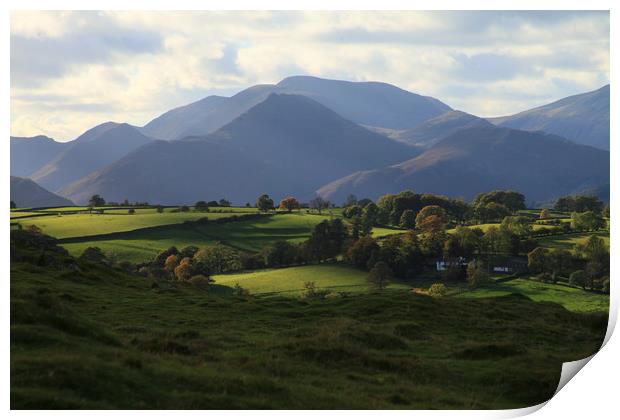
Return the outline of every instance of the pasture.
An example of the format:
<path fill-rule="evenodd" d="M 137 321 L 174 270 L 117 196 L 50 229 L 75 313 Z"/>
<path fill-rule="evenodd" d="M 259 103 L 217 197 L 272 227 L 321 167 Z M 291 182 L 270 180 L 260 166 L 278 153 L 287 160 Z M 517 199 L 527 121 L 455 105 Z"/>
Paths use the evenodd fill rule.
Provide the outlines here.
<path fill-rule="evenodd" d="M 219 275 L 213 276 L 216 285 L 221 285 L 232 287 L 236 284 L 247 289 L 253 294 L 279 294 L 287 296 L 299 296 L 303 291 L 305 282 L 314 282 L 316 289 L 326 290 L 336 292 L 365 292 L 371 290 L 367 280 L 368 272 L 354 268 L 348 265 L 335 263 L 336 264 L 310 265 L 286 268 L 261 270 L 251 272 Z M 409 289 L 405 283 L 393 282 L 389 285 L 389 289 Z"/>
<path fill-rule="evenodd" d="M 86 270 L 52 270 L 23 263 L 11 265 L 11 409 L 68 409 L 151 409 L 268 408 L 291 409 L 484 409 L 519 408 L 541 403 L 554 395 L 563 362 L 587 357 L 599 349 L 604 335 L 607 315 L 570 312 L 558 305 L 547 305 L 518 295 L 473 299 L 462 297 L 431 298 L 397 290 L 318 300 L 303 300 L 285 296 L 240 298 L 215 287 L 208 291 L 184 283 L 171 291 L 152 289 L 152 280 L 93 265 Z"/>
<path fill-rule="evenodd" d="M 482 298 L 503 296 L 514 293 L 520 293 L 535 301 L 546 302 L 553 302 L 561 305 L 570 311 L 583 312 L 607 312 L 609 309 L 609 295 L 600 294 L 587 291 L 561 284 L 557 284 L 543 283 L 539 281 L 525 278 L 521 278 L 499 283 L 486 285 L 472 291 L 465 290 L 455 296 L 470 298 Z"/>
<path fill-rule="evenodd" d="M 549 248 L 558 248 L 570 250 L 573 249 L 576 244 L 584 244 L 590 236 L 594 235 L 602 238 L 607 246 L 610 247 L 610 236 L 609 232 L 588 232 L 584 233 L 572 233 L 559 235 L 555 235 L 547 237 L 538 238 L 540 245 Z"/>

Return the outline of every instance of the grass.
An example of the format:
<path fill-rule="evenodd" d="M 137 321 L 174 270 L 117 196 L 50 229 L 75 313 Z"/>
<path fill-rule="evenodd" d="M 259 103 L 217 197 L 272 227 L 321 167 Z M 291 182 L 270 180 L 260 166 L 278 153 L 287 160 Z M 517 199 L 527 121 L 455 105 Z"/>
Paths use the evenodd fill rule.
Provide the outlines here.
<path fill-rule="evenodd" d="M 562 362 L 584 358 L 598 350 L 605 332 L 607 314 L 577 314 L 551 303 L 535 302 L 520 295 L 486 298 L 449 297 L 437 299 L 396 290 L 329 299 L 305 301 L 284 296 L 240 298 L 228 295 L 222 287 L 207 292 L 185 284 L 170 292 L 151 287 L 153 280 L 124 274 L 107 268 L 91 266 L 56 271 L 21 263 L 11 264 L 11 409 L 71 409 L 232 409 L 236 408 L 279 409 L 494 409 L 527 407 L 550 399 L 558 383 Z"/>
<path fill-rule="evenodd" d="M 299 296 L 303 290 L 305 282 L 314 282 L 317 289 L 324 289 L 332 291 L 359 292 L 364 292 L 370 289 L 367 279 L 369 273 L 344 264 L 323 264 L 285 268 L 272 270 L 261 270 L 236 274 L 218 275 L 213 277 L 216 284 L 232 287 L 237 284 L 249 290 L 252 294 L 275 293 L 290 296 Z M 388 288 L 399 289 L 408 289 L 407 285 L 400 283 L 391 283 Z"/>
<path fill-rule="evenodd" d="M 550 248 L 557 248 L 569 250 L 573 249 L 576 244 L 584 244 L 590 236 L 594 235 L 603 239 L 608 248 L 610 244 L 610 236 L 609 232 L 593 232 L 591 233 L 572 233 L 560 235 L 555 235 L 547 237 L 537 238 L 539 245 Z"/>
<path fill-rule="evenodd" d="M 521 278 L 500 283 L 484 286 L 472 291 L 463 292 L 458 296 L 470 298 L 479 298 L 503 296 L 514 293 L 520 293 L 535 301 L 553 302 L 561 305 L 570 311 L 583 312 L 607 312 L 609 309 L 609 295 L 598 294 L 567 286 L 567 285 L 543 283 L 535 280 Z"/>
<path fill-rule="evenodd" d="M 180 224 L 142 231 L 134 232 L 127 232 L 109 239 L 98 238 L 94 240 L 75 238 L 66 241 L 63 245 L 74 255 L 78 255 L 86 248 L 90 246 L 97 246 L 105 251 L 114 252 L 120 259 L 135 262 L 143 262 L 151 259 L 159 252 L 171 246 L 175 246 L 179 249 L 187 245 L 202 246 L 219 242 L 243 251 L 254 252 L 258 251 L 277 240 L 286 240 L 296 243 L 301 242 L 308 238 L 314 226 L 327 218 L 325 215 L 320 215 L 300 213 L 269 215 L 259 219 L 239 221 L 223 224 L 214 224 L 191 226 Z M 232 215 L 228 213 L 207 213 L 210 219 L 212 214 L 226 217 Z"/>
<path fill-rule="evenodd" d="M 143 214 L 138 210 L 132 215 L 125 212 L 113 212 L 102 214 L 69 214 L 60 216 L 54 215 L 23 220 L 23 226 L 34 224 L 42 229 L 44 233 L 60 239 L 120 232 L 149 227 L 181 223 L 187 221 L 191 221 L 206 217 L 211 220 L 229 217 L 237 213 L 170 212 L 169 210 L 163 213 L 143 210 Z"/>

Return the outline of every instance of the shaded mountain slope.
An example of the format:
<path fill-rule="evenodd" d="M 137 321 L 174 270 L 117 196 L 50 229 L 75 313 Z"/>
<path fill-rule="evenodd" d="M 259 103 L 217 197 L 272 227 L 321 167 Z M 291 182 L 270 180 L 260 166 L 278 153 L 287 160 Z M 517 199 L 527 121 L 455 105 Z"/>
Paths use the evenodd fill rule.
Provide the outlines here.
<path fill-rule="evenodd" d="M 14 201 L 18 207 L 26 208 L 27 207 L 44 207 L 67 206 L 74 205 L 71 201 L 65 198 L 55 194 L 43 188 L 30 179 L 20 177 L 10 176 L 10 193 L 11 201 Z"/>
<path fill-rule="evenodd" d="M 500 126 L 531 131 L 543 131 L 561 136 L 578 143 L 608 150 L 610 146 L 610 86 L 606 85 L 598 90 L 568 97 L 552 103 L 510 116 L 488 119 L 493 123 Z"/>
<path fill-rule="evenodd" d="M 352 193 L 359 196 L 375 198 L 386 193 L 393 193 L 408 189 L 470 199 L 480 192 L 508 188 L 523 192 L 529 201 L 543 201 L 557 196 L 600 186 L 609 182 L 609 153 L 592 147 L 578 145 L 556 136 L 495 127 L 487 127 L 462 130 L 448 137 L 416 158 L 386 168 L 355 173 L 324 186 L 317 192 L 322 196 L 337 202 Z"/>

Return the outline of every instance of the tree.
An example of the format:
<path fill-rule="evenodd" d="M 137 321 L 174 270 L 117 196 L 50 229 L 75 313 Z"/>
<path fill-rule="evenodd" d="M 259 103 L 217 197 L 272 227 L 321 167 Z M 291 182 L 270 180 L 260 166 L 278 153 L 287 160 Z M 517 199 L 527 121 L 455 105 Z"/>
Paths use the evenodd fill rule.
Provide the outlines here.
<path fill-rule="evenodd" d="M 193 260 L 196 266 L 196 271 L 204 275 L 217 274 L 240 270 L 242 267 L 241 258 L 238 252 L 234 249 L 218 243 L 214 245 L 201 248 L 194 255 Z"/>
<path fill-rule="evenodd" d="M 441 207 L 436 205 L 430 205 L 422 208 L 418 213 L 415 220 L 415 225 L 419 228 L 424 231 L 431 231 L 435 232 L 442 229 L 447 222 L 447 218 L 445 210 Z"/>
<path fill-rule="evenodd" d="M 191 265 L 191 259 L 185 256 L 180 262 L 174 269 L 174 274 L 177 279 L 181 281 L 188 281 L 192 277 L 193 271 Z"/>
<path fill-rule="evenodd" d="M 10 209 L 14 209 L 17 208 L 17 203 L 16 205 L 15 201 L 11 200 L 10 203 Z"/>
<path fill-rule="evenodd" d="M 227 200 L 224 198 L 223 198 L 219 200 L 218 205 L 221 207 L 229 207 L 231 206 L 231 202 Z"/>
<path fill-rule="evenodd" d="M 352 244 L 347 250 L 345 254 L 345 258 L 349 263 L 358 268 L 363 269 L 367 269 L 367 264 L 373 253 L 373 252 L 381 250 L 376 240 L 370 236 L 364 236 Z"/>
<path fill-rule="evenodd" d="M 551 275 L 551 279 L 554 283 L 558 281 L 558 276 L 562 275 L 567 272 L 572 268 L 573 263 L 573 259 L 571 254 L 569 251 L 561 249 L 552 249 L 547 255 L 547 260 L 548 262 L 547 269 Z"/>
<path fill-rule="evenodd" d="M 481 261 L 473 260 L 468 264 L 467 269 L 467 278 L 468 284 L 470 289 L 474 289 L 483 284 L 487 283 L 490 277 L 487 270 L 484 267 Z"/>
<path fill-rule="evenodd" d="M 539 219 L 543 220 L 545 219 L 549 219 L 551 216 L 551 214 L 549 210 L 545 208 L 546 209 L 542 209 L 539 215 Z"/>
<path fill-rule="evenodd" d="M 474 200 L 474 207 L 484 206 L 491 203 L 499 204 L 504 206 L 511 212 L 515 212 L 519 210 L 525 209 L 525 196 L 518 192 L 510 190 L 495 190 L 487 193 L 478 194 Z"/>
<path fill-rule="evenodd" d="M 587 279 L 585 271 L 581 270 L 577 270 L 570 274 L 569 278 L 569 282 L 570 284 L 575 286 L 580 287 L 585 290 L 586 288 L 587 283 Z"/>
<path fill-rule="evenodd" d="M 582 213 L 573 212 L 571 215 L 572 220 L 571 225 L 573 229 L 586 230 L 597 230 L 605 227 L 606 223 L 602 216 L 600 214 L 593 211 L 587 211 Z"/>
<path fill-rule="evenodd" d="M 209 209 L 208 203 L 206 201 L 200 200 L 202 201 L 197 201 L 194 206 L 195 210 L 198 211 L 203 212 L 207 212 Z"/>
<path fill-rule="evenodd" d="M 105 205 L 105 200 L 100 195 L 96 194 L 89 199 L 88 206 L 91 207 L 100 207 Z"/>
<path fill-rule="evenodd" d="M 521 237 L 529 235 L 532 231 L 532 226 L 528 217 L 522 216 L 505 216 L 502 222 L 499 229 L 504 230 Z"/>
<path fill-rule="evenodd" d="M 310 237 L 305 243 L 305 248 L 308 254 L 308 258 L 320 262 L 335 257 L 341 253 L 345 241 L 348 237 L 348 232 L 341 219 L 336 219 L 330 220 L 325 220 L 314 226 L 313 230 Z"/>
<path fill-rule="evenodd" d="M 349 194 L 346 199 L 344 204 L 343 207 L 347 207 L 355 205 L 358 203 L 357 198 L 354 194 Z"/>
<path fill-rule="evenodd" d="M 275 242 L 270 246 L 264 249 L 262 252 L 264 259 L 265 266 L 270 267 L 281 267 L 293 264 L 296 260 L 298 254 L 296 246 L 284 240 L 280 240 Z"/>
<path fill-rule="evenodd" d="M 282 199 L 279 205 L 279 209 L 281 210 L 285 210 L 289 212 L 292 212 L 292 210 L 301 208 L 300 207 L 300 205 L 297 199 L 293 197 L 287 197 L 283 199 Z"/>
<path fill-rule="evenodd" d="M 173 273 L 175 268 L 177 267 L 180 261 L 180 259 L 178 255 L 169 255 L 166 259 L 164 263 L 164 270 L 170 273 Z"/>
<path fill-rule="evenodd" d="M 266 212 L 271 210 L 274 208 L 274 204 L 273 199 L 271 199 L 268 194 L 263 194 L 257 198 L 256 207 L 262 212 Z"/>
<path fill-rule="evenodd" d="M 180 212 L 189 212 L 190 210 L 189 206 L 185 205 L 182 205 L 179 209 Z"/>
<path fill-rule="evenodd" d="M 128 214 L 132 215 L 136 213 L 134 212 L 136 212 L 134 208 L 130 208 L 129 210 L 128 208 Z"/>
<path fill-rule="evenodd" d="M 164 211 L 164 207 L 160 205 L 156 206 L 156 209 L 157 213 L 163 213 Z"/>
<path fill-rule="evenodd" d="M 379 209 L 377 205 L 371 202 L 365 206 L 362 212 L 361 220 L 362 228 L 360 232 L 362 236 L 366 236 L 372 234 L 372 229 L 377 223 L 379 213 Z"/>
<path fill-rule="evenodd" d="M 500 203 L 491 202 L 477 206 L 474 210 L 474 213 L 479 220 L 484 222 L 488 222 L 496 220 L 500 220 L 505 217 L 510 215 L 511 211 L 504 205 Z"/>
<path fill-rule="evenodd" d="M 608 202 L 603 209 L 603 211 L 602 213 L 604 218 L 610 219 L 610 205 Z"/>
<path fill-rule="evenodd" d="M 407 209 L 402 213 L 400 221 L 400 226 L 406 229 L 411 229 L 415 228 L 416 216 L 413 210 L 409 209 Z"/>
<path fill-rule="evenodd" d="M 312 208 L 318 210 L 319 214 L 321 214 L 322 210 L 328 208 L 330 204 L 330 202 L 326 200 L 319 196 L 318 196 L 310 200 L 309 204 L 310 208 Z"/>
<path fill-rule="evenodd" d="M 428 294 L 431 296 L 436 297 L 441 297 L 446 295 L 448 291 L 447 287 L 442 283 L 435 283 L 430 286 L 428 290 Z"/>
<path fill-rule="evenodd" d="M 385 289 L 387 285 L 392 278 L 393 274 L 391 268 L 384 262 L 379 260 L 370 271 L 368 276 L 368 280 L 376 289 L 381 290 Z"/>
<path fill-rule="evenodd" d="M 343 210 L 343 215 L 345 218 L 350 219 L 356 217 L 361 217 L 363 212 L 363 208 L 361 206 L 357 205 L 354 205 L 346 207 Z"/>
<path fill-rule="evenodd" d="M 537 274 L 540 273 L 546 273 L 548 270 L 548 259 L 549 249 L 541 247 L 534 248 L 534 250 L 527 254 L 528 258 L 528 267 L 530 271 Z"/>
<path fill-rule="evenodd" d="M 108 259 L 102 250 L 98 247 L 87 247 L 82 253 L 79 260 L 100 264 L 108 264 Z"/>

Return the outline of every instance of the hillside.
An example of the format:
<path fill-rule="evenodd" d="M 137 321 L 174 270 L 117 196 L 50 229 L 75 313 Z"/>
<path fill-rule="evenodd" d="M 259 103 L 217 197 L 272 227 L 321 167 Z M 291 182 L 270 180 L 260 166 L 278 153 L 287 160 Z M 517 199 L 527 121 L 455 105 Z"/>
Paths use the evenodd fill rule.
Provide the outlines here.
<path fill-rule="evenodd" d="M 27 177 L 31 175 L 39 169 L 54 159 L 68 147 L 70 143 L 65 143 L 57 142 L 51 138 L 41 135 L 33 137 L 10 137 L 10 162 L 11 166 L 10 171 L 11 175 L 23 177 Z"/>
<path fill-rule="evenodd" d="M 43 167 L 38 170 L 32 175 L 32 179 L 46 188 L 57 191 L 77 180 L 114 162 L 131 151 L 153 140 L 143 135 L 134 127 L 127 124 L 105 123 L 89 130 L 66 146 L 65 150 Z"/>
<path fill-rule="evenodd" d="M 10 199 L 15 202 L 17 206 L 22 208 L 31 207 L 46 207 L 65 206 L 74 205 L 71 201 L 63 197 L 57 195 L 43 188 L 30 179 L 12 176 L 10 178 Z"/>
<path fill-rule="evenodd" d="M 202 136 L 216 131 L 268 97 L 271 93 L 301 95 L 311 98 L 347 119 L 359 124 L 397 129 L 409 128 L 429 119 L 450 111 L 450 107 L 433 98 L 415 94 L 386 83 L 372 82 L 353 82 L 324 79 L 306 76 L 297 76 L 284 79 L 276 85 L 259 85 L 251 87 L 229 98 L 214 96 L 208 97 L 188 105 L 171 110 L 154 119 L 142 128 L 142 132 L 154 137 L 169 140 L 178 139 L 189 136 Z"/>
<path fill-rule="evenodd" d="M 302 199 L 309 199 L 321 185 L 355 171 L 374 168 L 396 163 L 419 154 L 419 150 L 369 131 L 347 120 L 311 99 L 302 96 L 272 94 L 267 99 L 212 135 L 205 137 L 190 138 L 177 142 L 156 142 L 141 148 L 115 163 L 63 189 L 62 193 L 80 203 L 96 192 L 111 200 L 122 200 L 127 197 L 137 200 L 155 203 L 192 203 L 200 199 L 225 197 L 236 203 L 253 202 L 260 193 L 267 192 L 277 199 L 292 193 Z"/>
<path fill-rule="evenodd" d="M 608 315 L 571 313 L 556 303 L 534 302 L 518 293 L 498 298 L 471 299 L 448 297 L 436 299 L 403 291 L 350 295 L 322 300 L 304 300 L 289 297 L 265 298 L 232 296 L 229 287 L 213 286 L 208 291 L 185 282 L 172 290 L 161 287 L 151 279 L 103 266 L 78 262 L 71 271 L 13 261 L 11 265 L 11 409 L 326 409 L 480 409 L 521 408 L 549 400 L 558 385 L 562 362 L 584 358 L 600 349 Z M 54 257 L 49 251 L 47 261 Z"/>
<path fill-rule="evenodd" d="M 382 133 L 396 140 L 412 145 L 425 148 L 430 148 L 445 138 L 455 133 L 460 130 L 471 128 L 486 127 L 493 125 L 484 119 L 475 116 L 461 111 L 450 111 L 439 116 L 423 122 L 415 127 L 403 130 L 387 130 L 374 128 L 374 131 Z"/>
<path fill-rule="evenodd" d="M 488 119 L 495 124 L 504 127 L 533 131 L 543 131 L 561 136 L 581 144 L 587 145 L 606 150 L 610 150 L 610 86 L 606 85 L 598 90 L 568 97 L 555 102 L 510 116 Z"/>
<path fill-rule="evenodd" d="M 578 145 L 556 136 L 502 128 L 487 127 L 462 130 L 448 137 L 417 157 L 399 164 L 381 169 L 358 172 L 328 184 L 317 191 L 319 195 L 337 202 L 350 194 L 374 198 L 387 193 L 394 193 L 408 189 L 471 199 L 478 193 L 495 189 L 515 189 L 525 194 L 529 202 L 542 201 L 588 188 L 609 184 L 609 153 L 592 147 Z"/>

